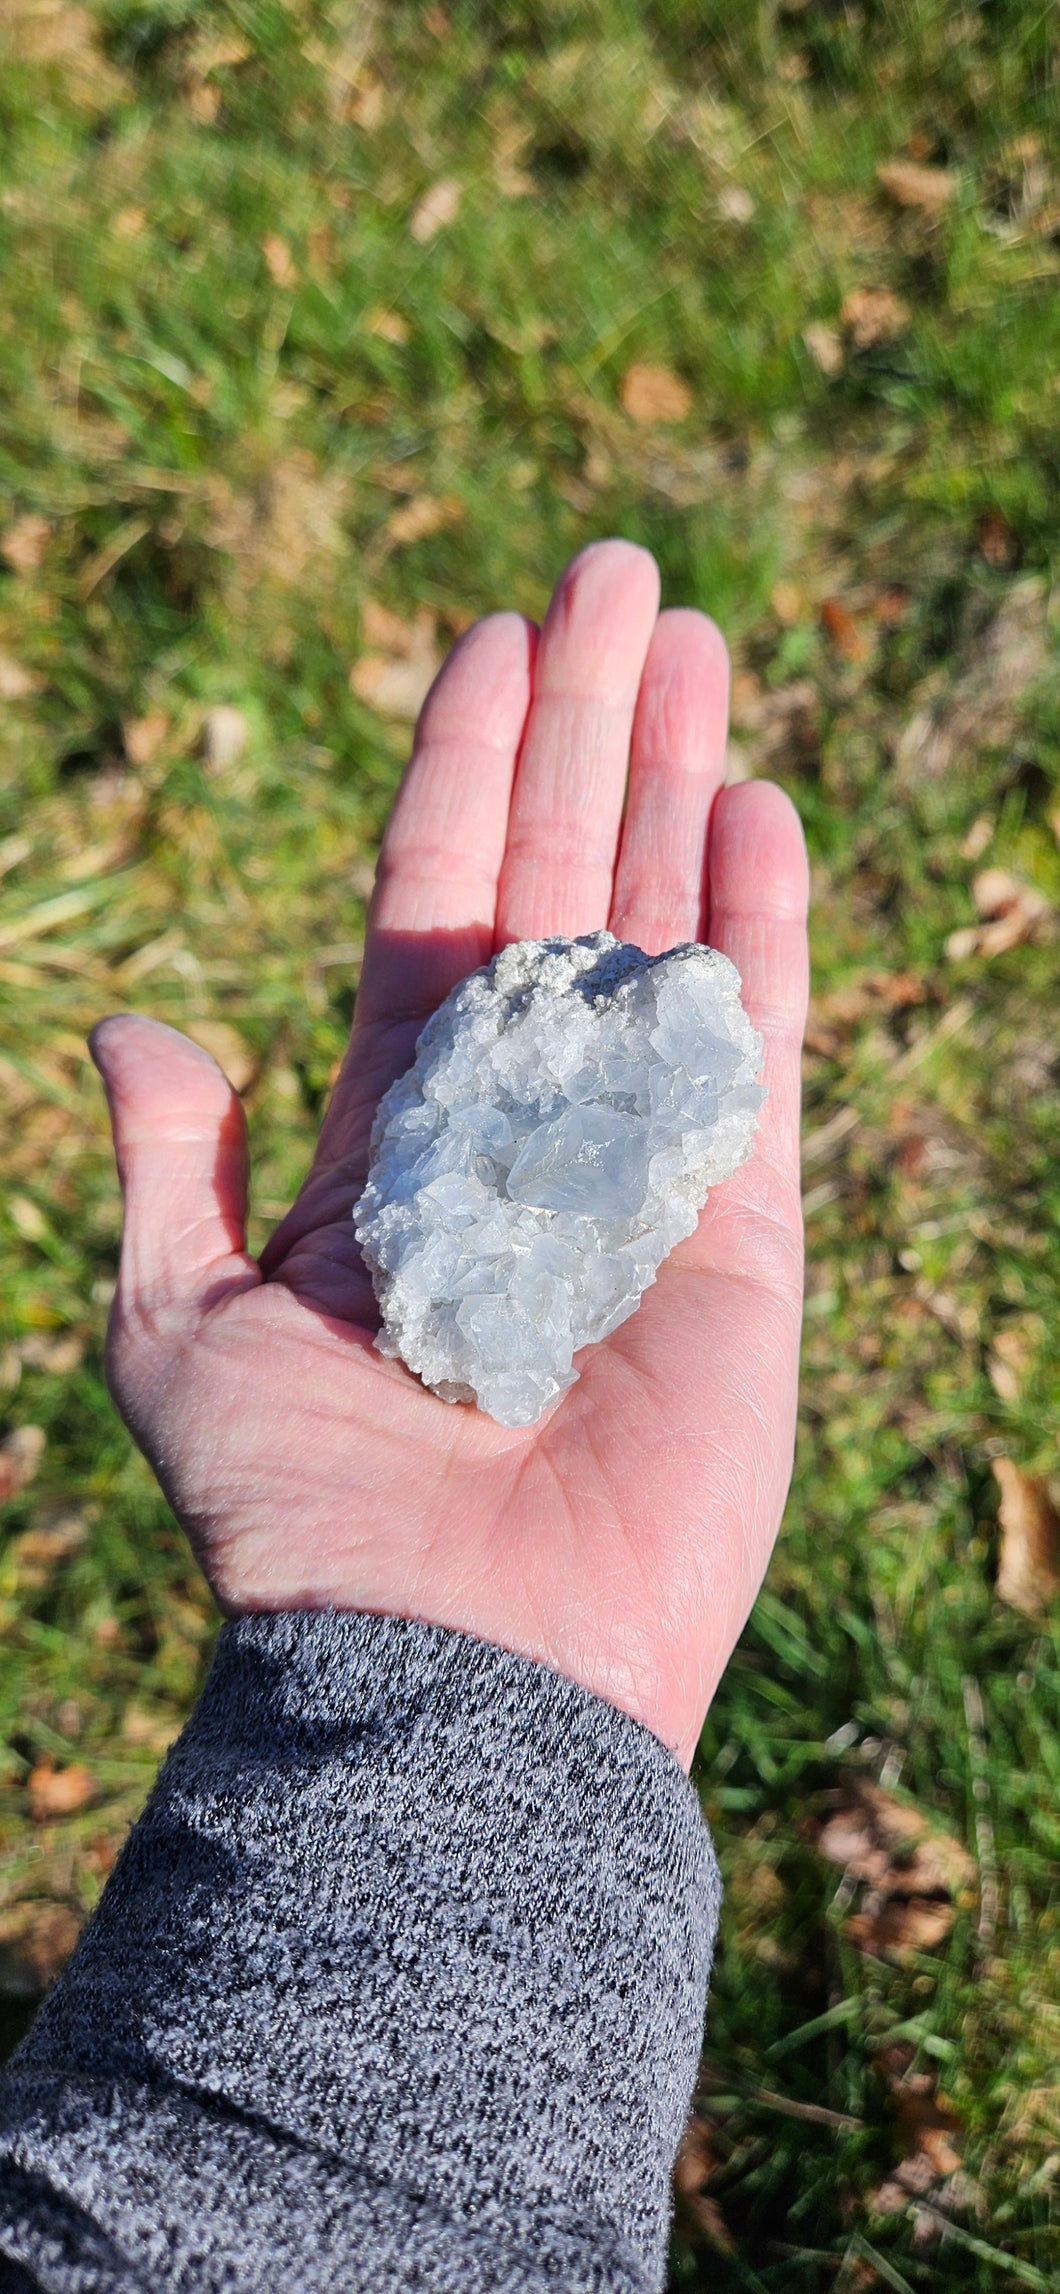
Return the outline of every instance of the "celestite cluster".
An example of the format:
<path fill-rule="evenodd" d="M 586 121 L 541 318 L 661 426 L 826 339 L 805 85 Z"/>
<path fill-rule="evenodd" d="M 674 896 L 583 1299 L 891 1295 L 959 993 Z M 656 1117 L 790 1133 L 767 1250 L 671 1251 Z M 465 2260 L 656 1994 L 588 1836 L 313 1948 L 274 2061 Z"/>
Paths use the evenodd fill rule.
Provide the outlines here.
<path fill-rule="evenodd" d="M 601 933 L 515 943 L 452 991 L 420 1035 L 413 1066 L 385 1093 L 376 1116 L 368 1180 L 354 1218 L 383 1314 L 376 1346 L 402 1360 L 447 1402 L 474 1401 L 504 1426 L 530 1425 L 578 1375 L 571 1358 L 631 1316 L 665 1256 L 693 1230 L 709 1191 L 750 1155 L 760 1104 L 761 1042 L 742 1006 L 737 968 L 718 951 L 690 943 L 655 958 Z"/>

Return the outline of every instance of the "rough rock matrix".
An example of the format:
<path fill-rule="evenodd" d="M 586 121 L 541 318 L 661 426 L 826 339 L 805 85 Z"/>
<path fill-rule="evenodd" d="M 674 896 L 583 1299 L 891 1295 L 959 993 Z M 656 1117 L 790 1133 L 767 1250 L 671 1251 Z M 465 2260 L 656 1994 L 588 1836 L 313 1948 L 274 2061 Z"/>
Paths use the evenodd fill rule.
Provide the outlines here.
<path fill-rule="evenodd" d="M 630 1316 L 668 1253 L 694 1230 L 707 1193 L 749 1157 L 764 1092 L 757 1083 L 762 1044 L 741 1004 L 739 973 L 725 955 L 693 943 L 653 958 L 603 932 L 579 938 L 518 942 L 459 984 L 422 1030 L 412 1067 L 385 1093 L 375 1119 L 370 1173 L 354 1218 L 383 1314 L 377 1347 L 400 1358 L 446 1401 L 474 1401 L 504 1426 L 529 1425 L 578 1375 L 571 1357 Z"/>

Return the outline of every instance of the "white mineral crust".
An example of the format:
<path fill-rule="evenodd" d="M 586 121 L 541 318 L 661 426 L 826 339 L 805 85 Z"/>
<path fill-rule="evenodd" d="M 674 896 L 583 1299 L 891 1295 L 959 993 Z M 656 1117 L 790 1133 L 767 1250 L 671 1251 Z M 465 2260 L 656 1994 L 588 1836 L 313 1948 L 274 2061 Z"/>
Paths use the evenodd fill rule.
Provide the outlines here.
<path fill-rule="evenodd" d="M 530 1424 L 578 1375 L 571 1358 L 630 1317 L 669 1251 L 692 1232 L 708 1193 L 751 1154 L 759 1106 L 761 1042 L 740 1002 L 740 976 L 729 958 L 691 943 L 654 958 L 602 931 L 583 938 L 516 942 L 454 989 L 420 1034 L 413 1065 L 384 1095 L 375 1120 L 370 1174 L 355 1213 L 356 1229 L 383 1314 L 376 1346 L 402 1360 L 447 1402 L 473 1401 L 506 1427 Z"/>

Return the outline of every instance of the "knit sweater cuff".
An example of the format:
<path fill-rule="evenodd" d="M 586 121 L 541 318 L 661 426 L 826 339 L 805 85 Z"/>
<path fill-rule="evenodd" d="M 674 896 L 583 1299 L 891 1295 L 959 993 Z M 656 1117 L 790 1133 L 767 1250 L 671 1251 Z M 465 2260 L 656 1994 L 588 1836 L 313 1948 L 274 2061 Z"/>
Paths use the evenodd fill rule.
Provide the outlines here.
<path fill-rule="evenodd" d="M 671 2168 L 695 2077 L 719 1892 L 714 1854 L 691 1786 L 668 1751 L 642 1726 L 554 1672 L 463 1635 L 392 1618 L 323 1613 L 251 1616 L 224 1628 L 201 1702 L 163 1771 L 76 1956 L 0 2089 L 0 2255 L 29 2264 L 56 2294 L 133 2288 L 445 2289 L 650 2290 L 662 2285 Z"/>

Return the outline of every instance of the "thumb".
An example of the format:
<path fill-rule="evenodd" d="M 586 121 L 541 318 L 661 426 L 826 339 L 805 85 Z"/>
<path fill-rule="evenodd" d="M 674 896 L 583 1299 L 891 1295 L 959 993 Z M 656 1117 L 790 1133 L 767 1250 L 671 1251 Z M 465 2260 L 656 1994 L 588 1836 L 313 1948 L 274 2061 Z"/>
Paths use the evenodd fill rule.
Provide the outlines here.
<path fill-rule="evenodd" d="M 121 1015 L 100 1021 L 88 1041 L 106 1091 L 123 1200 L 124 1219 L 117 1305 L 123 1319 L 153 1322 L 207 1307 L 223 1289 L 248 1287 L 260 1279 L 255 1263 L 244 1256 L 248 1176 L 246 1131 L 242 1104 L 213 1058 L 169 1026 L 134 1015 Z"/>

